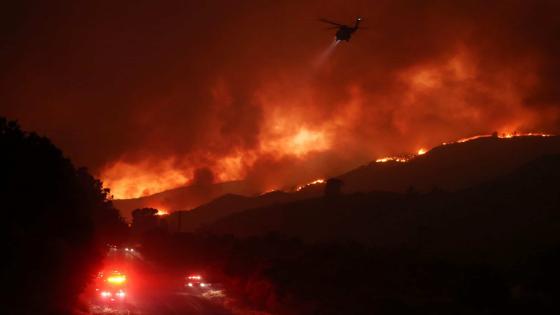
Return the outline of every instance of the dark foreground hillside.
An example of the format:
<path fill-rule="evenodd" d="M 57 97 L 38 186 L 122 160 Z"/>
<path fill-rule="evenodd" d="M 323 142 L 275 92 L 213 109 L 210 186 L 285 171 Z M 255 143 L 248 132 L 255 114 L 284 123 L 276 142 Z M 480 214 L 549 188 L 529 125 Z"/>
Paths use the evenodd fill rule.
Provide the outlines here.
<path fill-rule="evenodd" d="M 223 283 L 230 295 L 251 306 L 277 314 L 556 314 L 560 311 L 558 282 L 560 278 L 560 156 L 555 155 L 540 158 L 494 180 L 455 192 L 434 191 L 427 193 L 410 192 L 406 194 L 386 193 L 352 194 L 331 198 L 319 198 L 241 212 L 206 227 L 206 233 L 192 234 L 147 234 L 144 240 L 146 255 L 170 268 L 203 270 Z"/>
<path fill-rule="evenodd" d="M 168 210 L 189 209 L 195 208 L 223 195 L 228 194 L 253 195 L 259 191 L 244 181 L 232 181 L 223 183 L 210 183 L 190 185 L 169 190 L 140 198 L 113 200 L 115 207 L 119 209 L 124 217 L 130 219 L 134 209 L 149 207 L 163 208 Z"/>
<path fill-rule="evenodd" d="M 560 240 L 559 230 L 560 226 L 560 155 L 544 157 L 527 164 L 510 174 L 477 186 L 455 192 L 445 192 L 438 190 L 423 194 L 412 191 L 403 194 L 374 192 L 365 194 L 360 193 L 344 195 L 334 198 L 318 198 L 245 211 L 220 220 L 206 227 L 206 231 L 219 234 L 231 234 L 241 237 L 260 235 L 276 232 L 310 241 L 346 240 L 366 243 L 377 248 L 421 248 L 439 253 L 459 251 L 471 255 L 475 254 L 494 256 L 504 252 L 538 248 Z"/>
<path fill-rule="evenodd" d="M 2 274 L 3 298 L 0 307 L 0 314 L 73 314 L 79 306 L 78 297 L 100 266 L 107 243 L 114 244 L 124 240 L 127 235 L 127 227 L 107 197 L 108 191 L 102 188 L 102 183 L 94 178 L 84 169 L 77 169 L 49 139 L 21 130 L 17 123 L 0 117 L 0 207 L 2 214 L 0 230 L 2 234 Z"/>

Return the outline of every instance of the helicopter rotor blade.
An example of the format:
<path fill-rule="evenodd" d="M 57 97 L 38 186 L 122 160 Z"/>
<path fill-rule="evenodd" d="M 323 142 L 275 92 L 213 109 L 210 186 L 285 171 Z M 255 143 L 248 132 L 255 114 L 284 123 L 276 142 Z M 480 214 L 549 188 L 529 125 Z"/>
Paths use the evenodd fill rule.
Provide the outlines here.
<path fill-rule="evenodd" d="M 334 22 L 321 18 L 318 20 L 321 21 L 321 22 L 333 25 L 340 27 L 344 25 Z"/>

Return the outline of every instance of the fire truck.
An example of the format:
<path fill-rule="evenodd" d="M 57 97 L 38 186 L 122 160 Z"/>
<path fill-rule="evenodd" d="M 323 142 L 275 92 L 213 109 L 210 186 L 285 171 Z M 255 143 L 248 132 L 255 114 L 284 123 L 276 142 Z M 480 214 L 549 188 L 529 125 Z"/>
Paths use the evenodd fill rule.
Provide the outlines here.
<path fill-rule="evenodd" d="M 125 274 L 117 270 L 114 270 L 108 273 L 102 272 L 98 273 L 96 284 L 96 290 L 97 298 L 100 302 L 105 303 L 121 303 L 125 302 L 127 295 L 127 278 Z"/>
<path fill-rule="evenodd" d="M 185 277 L 185 285 L 184 283 L 185 288 L 206 288 L 210 286 L 210 284 L 206 282 L 202 276 L 198 274 L 190 274 Z"/>

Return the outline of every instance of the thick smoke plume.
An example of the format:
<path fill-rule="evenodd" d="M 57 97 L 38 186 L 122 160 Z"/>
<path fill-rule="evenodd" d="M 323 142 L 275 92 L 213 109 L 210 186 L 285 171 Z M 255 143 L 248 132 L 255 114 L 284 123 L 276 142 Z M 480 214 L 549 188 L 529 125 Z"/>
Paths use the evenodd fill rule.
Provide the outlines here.
<path fill-rule="evenodd" d="M 334 174 L 384 155 L 412 152 L 448 141 L 481 133 L 522 131 L 559 132 L 560 70 L 559 1 L 304 1 L 254 1 L 135 1 L 133 5 L 122 2 L 18 2 L 2 10 L 0 114 L 19 120 L 25 127 L 48 135 L 77 162 L 99 175 L 118 197 L 137 197 L 195 181 L 196 170 L 206 169 L 214 182 L 246 178 L 263 191 Z M 364 17 L 363 25 L 369 28 L 357 31 L 350 42 L 338 45 L 335 53 L 318 68 L 312 64 L 332 39 L 334 34 L 316 20 L 322 16 L 348 24 L 358 16 Z"/>

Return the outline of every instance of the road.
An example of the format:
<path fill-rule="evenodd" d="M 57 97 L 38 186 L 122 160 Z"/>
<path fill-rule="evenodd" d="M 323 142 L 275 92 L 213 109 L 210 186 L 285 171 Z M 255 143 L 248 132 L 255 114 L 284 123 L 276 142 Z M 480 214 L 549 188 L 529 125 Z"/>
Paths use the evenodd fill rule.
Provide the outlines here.
<path fill-rule="evenodd" d="M 183 292 L 161 292 L 135 298 L 131 298 L 127 303 L 120 306 L 106 306 L 102 307 L 92 303 L 91 314 L 108 314 L 161 315 L 184 314 L 217 315 L 229 315 L 234 313 L 227 310 L 214 301 L 199 295 Z"/>
<path fill-rule="evenodd" d="M 227 315 L 231 313 L 218 305 L 202 297 L 188 294 L 175 293 L 168 295 L 161 295 L 145 302 L 139 303 L 140 308 L 144 313 L 142 314 L 160 314 L 165 315 L 170 314 L 193 314 L 216 315 Z"/>
<path fill-rule="evenodd" d="M 104 265 L 104 271 L 117 270 L 126 274 L 126 280 L 121 289 L 127 292 L 124 302 L 118 303 L 109 303 L 104 299 L 100 299 L 100 291 L 95 291 L 99 284 L 94 282 L 85 294 L 89 303 L 90 314 L 113 314 L 156 315 L 179 314 L 222 315 L 234 314 L 221 306 L 226 297 L 217 284 L 206 288 L 184 288 L 184 276 L 171 273 L 166 270 L 147 263 L 137 251 L 132 252 L 127 249 L 116 248 L 111 249 Z M 106 277 L 101 282 L 105 283 Z"/>

